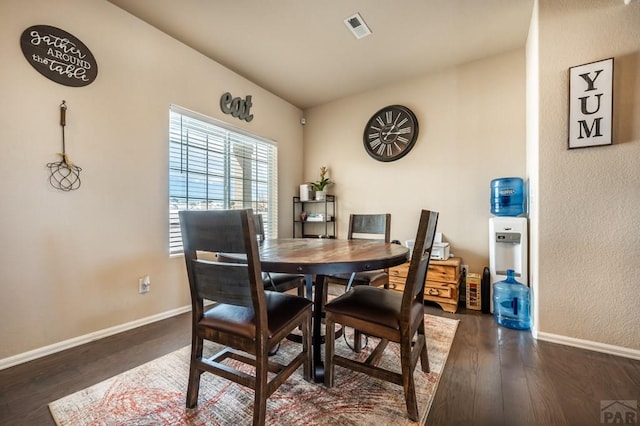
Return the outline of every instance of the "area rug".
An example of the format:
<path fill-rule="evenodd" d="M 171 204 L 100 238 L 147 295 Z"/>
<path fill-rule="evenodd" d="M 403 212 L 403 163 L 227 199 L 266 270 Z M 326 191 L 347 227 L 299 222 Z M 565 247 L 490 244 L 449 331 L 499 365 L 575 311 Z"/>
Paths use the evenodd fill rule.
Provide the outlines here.
<path fill-rule="evenodd" d="M 190 347 L 184 348 L 106 380 L 88 388 L 62 398 L 49 404 L 51 414 L 58 425 L 235 425 L 248 425 L 252 423 L 253 403 L 253 390 L 207 373 L 202 375 L 198 404 L 194 409 L 185 409 Z M 301 366 L 267 401 L 267 425 L 401 425 L 424 424 L 426 419 L 458 325 L 456 320 L 425 314 L 429 358 L 431 373 L 423 373 L 417 365 L 415 377 L 421 422 L 412 422 L 407 418 L 403 390 L 400 386 L 378 380 L 337 366 L 335 372 L 335 383 L 332 389 L 318 383 L 309 383 L 303 379 Z M 365 359 L 377 343 L 376 339 L 368 338 L 367 345 L 359 355 L 349 349 L 344 338 L 336 339 L 336 352 L 353 358 Z M 390 342 L 379 365 L 400 371 L 399 346 Z M 291 360 L 300 345 L 285 340 L 275 356 L 280 362 Z M 204 350 L 213 355 L 219 347 L 210 343 Z M 351 333 L 346 333 L 347 341 L 352 342 Z"/>

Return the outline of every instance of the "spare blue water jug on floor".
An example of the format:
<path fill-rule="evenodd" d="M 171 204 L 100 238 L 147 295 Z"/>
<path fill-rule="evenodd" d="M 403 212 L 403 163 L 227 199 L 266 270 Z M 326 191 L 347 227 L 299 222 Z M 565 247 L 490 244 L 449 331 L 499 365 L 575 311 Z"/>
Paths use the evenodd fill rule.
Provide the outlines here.
<path fill-rule="evenodd" d="M 513 177 L 505 177 L 491 180 L 491 213 L 497 216 L 511 216 L 516 217 L 521 215 L 525 212 L 524 183 L 523 178 Z"/>
<path fill-rule="evenodd" d="M 510 268 L 507 272 L 507 279 L 493 284 L 493 301 L 494 317 L 499 325 L 509 328 L 521 330 L 526 330 L 530 329 L 530 289 L 525 285 L 515 280 L 515 271 Z"/>

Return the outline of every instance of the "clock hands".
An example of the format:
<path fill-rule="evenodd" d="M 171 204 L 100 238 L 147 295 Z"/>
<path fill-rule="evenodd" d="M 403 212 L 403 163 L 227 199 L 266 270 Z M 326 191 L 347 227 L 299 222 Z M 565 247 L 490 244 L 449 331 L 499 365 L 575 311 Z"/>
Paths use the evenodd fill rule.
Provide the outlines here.
<path fill-rule="evenodd" d="M 397 135 L 401 133 L 401 131 L 400 130 L 395 132 L 392 130 L 396 128 L 396 126 L 397 122 L 401 115 L 400 112 L 396 117 L 388 132 L 381 131 L 381 135 L 386 142 L 388 136 L 393 135 Z"/>
<path fill-rule="evenodd" d="M 381 135 L 382 135 L 384 140 L 387 140 L 387 137 L 391 135 L 395 135 L 406 134 L 411 132 L 411 129 L 408 127 L 400 129 L 396 131 L 392 131 L 391 129 L 387 132 L 381 131 Z"/>

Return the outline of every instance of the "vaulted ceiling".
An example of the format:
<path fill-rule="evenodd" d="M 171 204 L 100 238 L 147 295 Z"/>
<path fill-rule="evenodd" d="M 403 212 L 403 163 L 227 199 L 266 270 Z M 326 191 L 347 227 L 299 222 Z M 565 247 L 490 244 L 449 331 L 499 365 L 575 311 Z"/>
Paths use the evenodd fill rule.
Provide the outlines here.
<path fill-rule="evenodd" d="M 108 0 L 114 4 L 282 98 L 303 109 L 439 69 L 508 51 L 525 45 L 534 0 L 328 0 L 324 1 L 298 0 Z M 358 12 L 372 31 L 371 35 L 358 40 L 345 25 L 344 20 Z"/>

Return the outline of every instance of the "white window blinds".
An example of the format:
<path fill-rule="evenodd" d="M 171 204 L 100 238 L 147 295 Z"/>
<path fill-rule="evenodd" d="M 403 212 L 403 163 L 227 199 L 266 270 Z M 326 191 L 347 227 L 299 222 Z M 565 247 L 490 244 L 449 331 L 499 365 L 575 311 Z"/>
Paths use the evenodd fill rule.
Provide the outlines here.
<path fill-rule="evenodd" d="M 178 210 L 211 210 L 252 208 L 254 213 L 263 215 L 266 238 L 275 238 L 277 234 L 277 148 L 274 142 L 248 133 L 230 125 L 173 105 L 170 108 L 169 133 L 169 249 L 171 254 L 180 253 L 182 248 Z"/>

